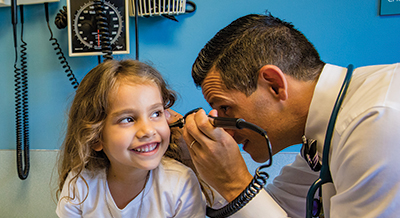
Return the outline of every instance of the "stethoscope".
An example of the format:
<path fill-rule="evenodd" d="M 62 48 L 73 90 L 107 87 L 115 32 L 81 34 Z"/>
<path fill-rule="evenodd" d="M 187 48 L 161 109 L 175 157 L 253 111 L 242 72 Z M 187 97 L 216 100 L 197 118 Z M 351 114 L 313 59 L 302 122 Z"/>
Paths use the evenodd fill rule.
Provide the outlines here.
<path fill-rule="evenodd" d="M 306 217 L 309 218 L 318 216 L 319 210 L 316 213 L 315 209 L 313 212 L 314 206 L 314 197 L 317 190 L 320 189 L 323 184 L 328 183 L 333 183 L 332 177 L 330 172 L 329 161 L 329 155 L 332 138 L 335 125 L 336 121 L 341 105 L 343 101 L 349 85 L 353 71 L 353 66 L 351 63 L 347 68 L 347 73 L 336 101 L 329 121 L 328 126 L 326 133 L 325 138 L 323 149 L 322 164 L 319 177 L 311 186 L 308 192 L 306 200 Z M 321 203 L 319 206 L 322 207 Z"/>

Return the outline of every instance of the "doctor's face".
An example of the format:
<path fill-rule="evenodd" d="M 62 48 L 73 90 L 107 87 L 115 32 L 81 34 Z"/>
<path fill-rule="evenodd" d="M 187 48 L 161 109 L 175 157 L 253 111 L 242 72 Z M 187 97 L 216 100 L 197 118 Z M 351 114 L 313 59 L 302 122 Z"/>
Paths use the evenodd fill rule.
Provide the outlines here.
<path fill-rule="evenodd" d="M 262 89 L 258 89 L 249 96 L 237 90 L 228 90 L 222 81 L 219 73 L 215 71 L 211 71 L 204 80 L 202 86 L 202 90 L 204 97 L 213 109 L 217 109 L 219 117 L 241 118 L 248 122 L 250 122 L 266 130 L 273 148 L 275 143 L 280 137 L 280 118 L 273 105 L 269 103 L 268 94 Z M 243 149 L 250 154 L 253 160 L 260 163 L 268 160 L 269 158 L 267 144 L 265 138 L 253 131 L 247 129 L 235 130 L 225 130 L 231 134 L 237 143 L 243 145 Z"/>

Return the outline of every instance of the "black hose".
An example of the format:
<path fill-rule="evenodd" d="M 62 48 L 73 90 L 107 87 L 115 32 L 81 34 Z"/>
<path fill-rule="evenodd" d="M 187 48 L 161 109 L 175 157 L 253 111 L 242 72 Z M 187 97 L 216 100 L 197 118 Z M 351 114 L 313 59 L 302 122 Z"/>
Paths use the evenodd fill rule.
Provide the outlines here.
<path fill-rule="evenodd" d="M 186 8 L 185 12 L 188 13 L 192 13 L 197 10 L 195 9 L 197 8 L 195 3 L 191 1 L 186 1 Z M 188 7 L 188 5 L 192 7 L 189 9 L 188 9 L 187 5 Z"/>
<path fill-rule="evenodd" d="M 63 29 L 67 27 L 68 26 L 68 22 L 67 17 L 68 19 L 67 12 L 67 7 L 65 6 L 63 6 L 62 10 L 60 9 L 56 16 L 55 21 L 55 25 L 56 25 L 58 29 Z"/>
<path fill-rule="evenodd" d="M 222 208 L 217 210 L 210 207 L 206 207 L 206 215 L 212 218 L 221 218 L 230 216 L 238 211 L 242 208 L 254 198 L 263 188 L 266 184 L 267 180 L 269 177 L 268 173 L 260 170 L 270 167 L 272 164 L 272 148 L 267 135 L 266 131 L 259 127 L 251 123 L 247 122 L 242 119 L 233 118 L 215 117 L 210 117 L 213 118 L 212 124 L 217 127 L 224 127 L 240 129 L 246 128 L 256 132 L 265 137 L 268 147 L 269 159 L 268 163 L 261 166 L 257 169 L 253 178 L 250 183 L 242 193 L 231 202 Z"/>
<path fill-rule="evenodd" d="M 56 53 L 61 64 L 63 69 L 65 69 L 65 73 L 66 73 L 69 80 L 74 89 L 78 89 L 77 88 L 79 85 L 79 83 L 76 78 L 68 62 L 65 57 L 59 44 L 57 39 L 53 37 L 53 33 L 50 26 L 49 20 L 48 3 L 44 3 L 45 9 L 45 15 L 48 28 L 50 33 L 50 37 L 49 41 L 53 41 L 52 44 Z M 65 9 L 66 11 L 66 7 L 64 5 Z"/>
<path fill-rule="evenodd" d="M 139 60 L 139 46 L 138 29 L 138 0 L 134 0 L 135 4 L 135 41 L 136 49 L 135 47 L 136 55 L 136 60 Z"/>
<path fill-rule="evenodd" d="M 94 3 L 95 10 L 96 12 L 97 28 L 99 32 L 98 33 L 100 36 L 100 41 L 102 52 L 104 53 L 103 57 L 105 60 L 103 61 L 111 60 L 113 59 L 112 54 L 112 50 L 108 23 L 107 12 L 105 9 L 104 4 L 104 0 L 95 0 Z"/>
<path fill-rule="evenodd" d="M 21 180 L 24 180 L 28 177 L 30 165 L 29 162 L 29 124 L 28 101 L 28 85 L 26 53 L 27 48 L 26 43 L 23 39 L 23 26 L 24 22 L 23 9 L 23 5 L 20 6 L 21 26 L 21 43 L 22 41 L 21 50 L 21 66 L 20 70 L 17 66 L 17 62 L 18 56 L 17 47 L 15 47 L 15 61 L 14 65 L 15 79 L 15 104 L 16 126 L 16 143 L 17 163 L 17 167 L 18 175 Z M 14 42 L 15 46 L 18 43 Z"/>

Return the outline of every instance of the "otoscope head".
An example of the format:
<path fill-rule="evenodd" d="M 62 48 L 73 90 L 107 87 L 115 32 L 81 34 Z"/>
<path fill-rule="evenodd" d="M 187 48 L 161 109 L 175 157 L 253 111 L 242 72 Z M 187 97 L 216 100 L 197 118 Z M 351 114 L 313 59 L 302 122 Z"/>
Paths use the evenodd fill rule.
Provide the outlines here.
<path fill-rule="evenodd" d="M 201 109 L 203 108 L 200 107 L 198 108 L 194 108 L 196 109 L 191 110 L 185 114 L 182 118 L 178 119 L 176 122 L 169 124 L 170 129 L 171 128 L 176 127 L 183 128 L 184 124 L 185 124 L 185 120 L 187 116 L 200 110 Z"/>

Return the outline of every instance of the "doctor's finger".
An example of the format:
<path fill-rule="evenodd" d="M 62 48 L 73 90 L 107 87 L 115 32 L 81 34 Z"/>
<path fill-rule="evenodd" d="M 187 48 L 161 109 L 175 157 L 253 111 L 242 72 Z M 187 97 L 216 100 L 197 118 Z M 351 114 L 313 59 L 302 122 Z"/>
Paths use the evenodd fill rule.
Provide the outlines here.
<path fill-rule="evenodd" d="M 206 114 L 204 110 L 200 111 L 193 116 L 194 122 L 196 123 L 197 129 L 210 139 L 214 141 L 219 141 L 226 133 L 226 131 L 222 128 L 217 127 L 217 128 L 212 125 L 211 118 Z M 212 110 L 210 113 L 211 116 L 217 116 L 216 110 Z"/>
<path fill-rule="evenodd" d="M 208 116 L 203 112 L 202 115 L 200 111 L 200 113 L 193 116 L 187 117 L 184 133 L 184 137 L 188 145 L 193 147 L 188 149 L 194 151 L 196 155 L 198 155 L 206 157 L 210 157 L 224 149 L 226 143 L 232 143 L 236 144 L 230 135 L 225 132 L 222 128 L 214 128 L 208 120 Z M 197 140 L 195 145 L 193 140 Z M 198 116 L 201 119 L 197 119 Z"/>
<path fill-rule="evenodd" d="M 193 147 L 193 142 L 196 141 L 200 140 L 200 138 L 205 137 L 198 129 L 196 124 L 193 119 L 189 116 L 186 119 L 184 127 L 183 126 L 182 136 L 186 143 L 189 149 L 190 150 L 191 150 L 190 147 L 194 148 Z"/>
<path fill-rule="evenodd" d="M 192 115 L 187 116 L 185 120 L 185 125 L 183 129 L 183 137 L 190 150 L 192 150 L 193 152 L 194 146 L 196 146 L 196 150 L 199 151 L 203 145 L 207 145 L 210 143 L 212 143 L 212 139 L 211 139 L 199 129 L 195 119 L 194 118 L 195 114 L 190 114 Z M 203 111 L 203 114 L 200 114 L 200 116 L 204 116 L 205 120 L 207 117 Z M 196 145 L 195 144 L 197 141 Z"/>

